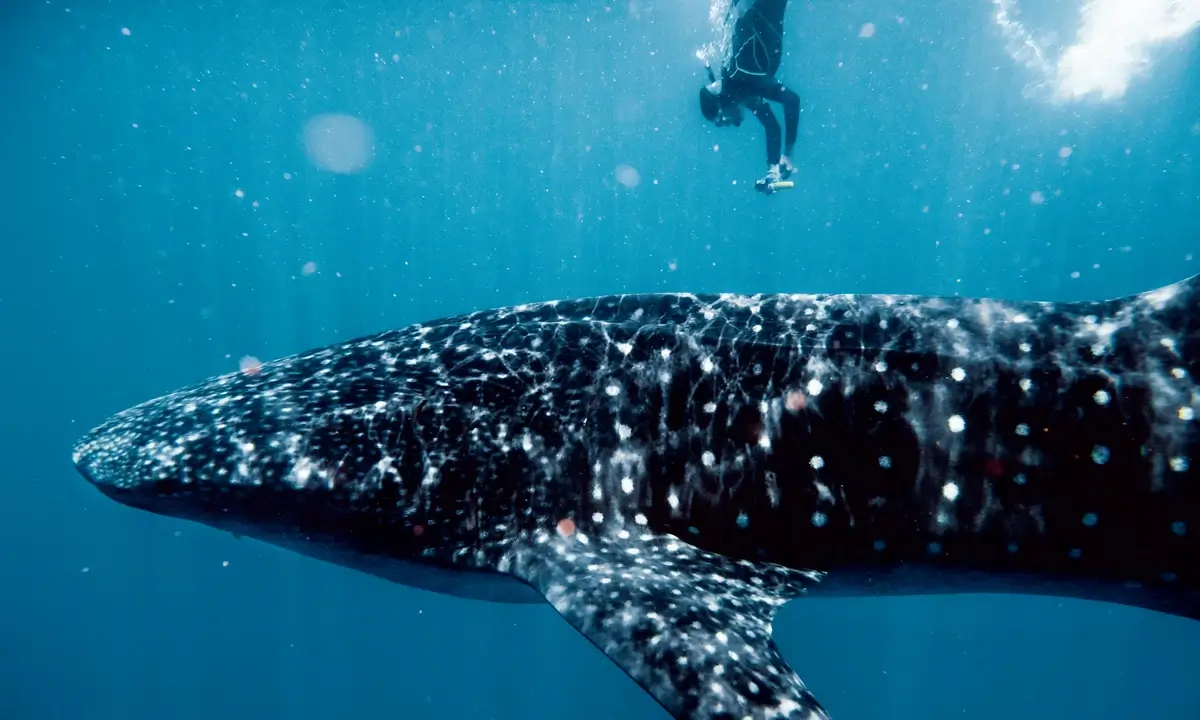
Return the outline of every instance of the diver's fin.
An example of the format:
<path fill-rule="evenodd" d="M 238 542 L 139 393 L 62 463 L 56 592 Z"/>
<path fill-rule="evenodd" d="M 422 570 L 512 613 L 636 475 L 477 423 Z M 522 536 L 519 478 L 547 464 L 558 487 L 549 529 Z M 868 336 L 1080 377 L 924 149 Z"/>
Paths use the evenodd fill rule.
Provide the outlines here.
<path fill-rule="evenodd" d="M 781 656 L 771 638 L 771 620 L 776 608 L 820 580 L 822 573 L 797 571 L 777 566 L 733 560 L 704 552 L 672 536 L 621 532 L 610 538 L 542 533 L 524 547 L 512 547 L 501 569 L 536 587 L 566 620 L 652 695 L 674 718 L 694 720 L 753 719 L 828 720 L 829 716 Z"/>
<path fill-rule="evenodd" d="M 764 179 L 756 182 L 756 189 L 760 192 L 767 194 L 773 194 L 781 190 L 792 189 L 795 185 L 794 181 L 786 180 L 782 180 L 771 182 Z"/>

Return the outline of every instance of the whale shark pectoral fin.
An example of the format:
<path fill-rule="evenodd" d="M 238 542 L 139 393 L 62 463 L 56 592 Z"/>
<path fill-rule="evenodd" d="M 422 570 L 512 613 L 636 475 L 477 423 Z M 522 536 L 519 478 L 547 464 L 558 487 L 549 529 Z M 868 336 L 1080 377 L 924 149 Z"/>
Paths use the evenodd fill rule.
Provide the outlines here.
<path fill-rule="evenodd" d="M 819 581 L 823 574 L 734 560 L 707 553 L 669 535 L 644 534 L 621 539 L 543 536 L 512 553 L 513 563 L 505 570 L 535 587 L 565 619 L 645 689 L 674 717 L 694 720 L 743 719 L 829 720 L 826 712 L 779 653 L 771 638 L 771 619 L 777 607 Z"/>

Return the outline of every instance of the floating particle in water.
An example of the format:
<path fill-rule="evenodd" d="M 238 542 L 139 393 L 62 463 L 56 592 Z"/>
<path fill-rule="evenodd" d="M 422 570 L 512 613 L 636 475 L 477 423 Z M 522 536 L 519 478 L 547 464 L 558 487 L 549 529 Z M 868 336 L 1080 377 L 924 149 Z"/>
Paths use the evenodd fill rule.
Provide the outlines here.
<path fill-rule="evenodd" d="M 247 375 L 257 375 L 261 370 L 261 361 L 255 357 L 246 355 L 239 360 L 239 367 L 242 372 Z"/>
<path fill-rule="evenodd" d="M 860 38 L 870 38 L 874 36 L 876 29 L 875 24 L 868 22 L 863 25 L 860 30 L 859 35 Z"/>
<path fill-rule="evenodd" d="M 1058 152 L 1058 156 L 1062 159 L 1066 159 L 1070 157 L 1073 151 L 1071 147 L 1065 146 L 1060 148 Z"/>
<path fill-rule="evenodd" d="M 316 263 L 312 261 L 308 261 L 302 266 L 301 271 L 304 276 L 309 276 L 313 275 L 317 271 L 317 267 Z"/>
<path fill-rule="evenodd" d="M 127 27 L 123 27 L 120 31 L 122 35 L 127 37 L 132 35 L 131 34 L 131 29 Z"/>
<path fill-rule="evenodd" d="M 639 171 L 635 168 L 627 164 L 622 163 L 617 166 L 614 172 L 614 176 L 618 183 L 627 188 L 635 188 L 640 184 L 641 180 Z"/>
<path fill-rule="evenodd" d="M 1039 205 L 1044 204 L 1045 200 L 1045 194 L 1041 191 L 1033 191 L 1030 196 L 1030 200 L 1032 204 Z"/>
<path fill-rule="evenodd" d="M 311 118 L 306 124 L 304 130 L 305 149 L 309 160 L 321 169 L 340 174 L 350 174 L 362 171 L 373 162 L 375 148 L 373 134 L 369 127 L 356 117 L 343 114 L 323 114 Z"/>

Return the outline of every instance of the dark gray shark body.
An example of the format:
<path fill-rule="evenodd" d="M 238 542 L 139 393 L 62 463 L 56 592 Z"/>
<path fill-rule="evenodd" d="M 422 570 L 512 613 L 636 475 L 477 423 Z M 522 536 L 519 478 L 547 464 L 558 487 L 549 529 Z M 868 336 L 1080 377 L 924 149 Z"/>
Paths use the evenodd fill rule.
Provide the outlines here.
<path fill-rule="evenodd" d="M 1142 296 L 1096 303 L 1056 304 L 886 296 L 619 296 L 521 306 L 417 325 L 265 364 L 258 373 L 227 375 L 126 410 L 91 432 L 74 449 L 77 468 L 106 494 L 130 506 L 210 524 L 402 582 L 442 591 L 518 602 L 544 599 L 678 718 L 826 718 L 826 713 L 778 653 L 769 636 L 773 611 L 805 591 L 870 594 L 994 591 L 1085 597 L 1200 619 L 1200 478 L 1196 464 L 1200 282 L 1195 278 Z M 486 578 L 522 581 L 482 590 Z"/>

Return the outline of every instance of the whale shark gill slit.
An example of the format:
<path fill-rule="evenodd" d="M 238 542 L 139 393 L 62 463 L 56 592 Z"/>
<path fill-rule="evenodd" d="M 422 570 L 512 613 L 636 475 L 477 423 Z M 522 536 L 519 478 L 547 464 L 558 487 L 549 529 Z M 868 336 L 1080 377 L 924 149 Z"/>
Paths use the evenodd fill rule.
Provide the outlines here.
<path fill-rule="evenodd" d="M 282 359 L 185 388 L 116 414 L 75 445 L 74 464 L 97 489 L 131 507 L 202 523 L 394 581 L 452 595 L 506 602 L 546 601 L 677 718 L 827 718 L 827 713 L 779 655 L 769 636 L 777 606 L 800 594 L 842 595 L 999 592 L 1086 598 L 1200 619 L 1200 470 L 1196 466 L 1200 320 L 1196 277 L 1158 290 L 1103 302 L 1055 303 L 881 295 L 621 295 L 488 310 L 394 330 Z"/>

